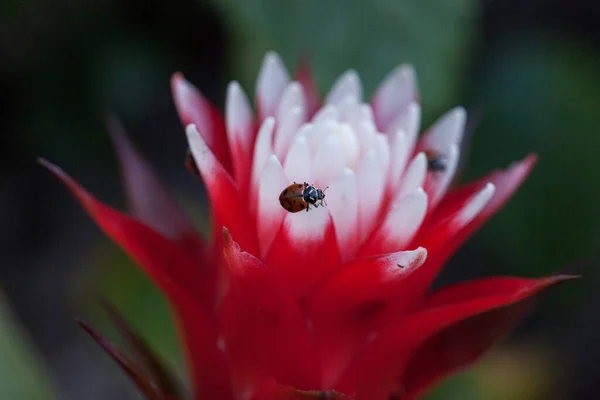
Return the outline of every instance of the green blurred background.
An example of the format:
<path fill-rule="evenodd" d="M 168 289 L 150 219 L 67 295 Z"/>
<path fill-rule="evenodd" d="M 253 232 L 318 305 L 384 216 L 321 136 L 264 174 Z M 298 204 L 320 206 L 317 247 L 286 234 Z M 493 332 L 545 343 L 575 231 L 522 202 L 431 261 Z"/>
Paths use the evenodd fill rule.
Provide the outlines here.
<path fill-rule="evenodd" d="M 277 50 L 290 70 L 302 54 L 310 55 L 322 95 L 345 68 L 358 70 L 368 94 L 397 63 L 411 62 L 419 75 L 425 126 L 454 105 L 465 105 L 470 117 L 462 180 L 470 179 L 534 151 L 541 155 L 537 169 L 514 199 L 451 260 L 439 284 L 494 274 L 544 275 L 565 268 L 585 273 L 585 279 L 552 290 L 535 313 L 510 339 L 490 353 L 477 367 L 443 384 L 430 399 L 597 399 L 600 388 L 599 258 L 600 224 L 600 4 L 587 0 L 437 0 L 356 0 L 244 0 L 174 0 L 170 2 L 129 0 L 5 0 L 0 7 L 0 125 L 2 136 L 0 151 L 0 280 L 4 294 L 0 306 L 0 398 L 5 399 L 134 399 L 129 383 L 105 355 L 72 321 L 77 315 L 115 337 L 96 300 L 101 293 L 115 302 L 177 371 L 182 371 L 181 358 L 164 301 L 124 254 L 101 234 L 54 178 L 35 164 L 35 157 L 43 156 L 61 165 L 100 198 L 119 207 L 124 205 L 114 155 L 102 121 L 107 111 L 121 118 L 134 140 L 201 223 L 206 225 L 206 199 L 202 188 L 183 170 L 184 135 L 170 97 L 169 77 L 179 70 L 221 108 L 227 81 L 238 78 L 250 93 L 265 51 Z"/>

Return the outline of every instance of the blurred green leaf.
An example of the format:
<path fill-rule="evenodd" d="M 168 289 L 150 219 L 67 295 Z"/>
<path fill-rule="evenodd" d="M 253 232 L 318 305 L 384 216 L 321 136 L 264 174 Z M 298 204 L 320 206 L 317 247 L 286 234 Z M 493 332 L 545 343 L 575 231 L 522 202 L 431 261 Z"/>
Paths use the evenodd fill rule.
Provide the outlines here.
<path fill-rule="evenodd" d="M 0 299 L 0 352 L 1 356 L 0 363 L 0 397 L 4 399 L 51 400 L 57 398 L 49 379 L 32 347 L 28 337 L 23 330 L 18 327 L 4 299 Z"/>
<path fill-rule="evenodd" d="M 253 88 L 258 68 L 266 51 L 277 50 L 291 70 L 301 54 L 307 54 L 311 59 L 319 88 L 325 93 L 340 73 L 350 68 L 356 69 L 362 77 L 366 95 L 370 94 L 384 77 L 397 65 L 405 62 L 413 64 L 417 71 L 423 96 L 425 116 L 436 116 L 445 109 L 456 104 L 458 90 L 466 69 L 466 55 L 475 21 L 478 2 L 474 0 L 465 0 L 426 2 L 418 0 L 376 0 L 368 2 L 359 0 L 291 0 L 287 1 L 267 0 L 245 1 L 213 0 L 232 31 L 234 79 L 239 79 L 249 92 Z"/>
<path fill-rule="evenodd" d="M 481 84 L 485 109 L 483 121 L 474 137 L 468 175 L 475 176 L 533 151 L 539 154 L 540 162 L 513 200 L 485 228 L 480 240 L 486 243 L 485 250 L 490 253 L 487 258 L 495 271 L 534 275 L 553 272 L 574 262 L 594 256 L 600 242 L 600 190 L 596 189 L 600 178 L 598 163 L 600 156 L 600 98 L 596 89 L 600 86 L 600 63 L 597 50 L 577 41 L 548 36 L 530 37 L 507 41 L 495 51 L 482 75 Z"/>

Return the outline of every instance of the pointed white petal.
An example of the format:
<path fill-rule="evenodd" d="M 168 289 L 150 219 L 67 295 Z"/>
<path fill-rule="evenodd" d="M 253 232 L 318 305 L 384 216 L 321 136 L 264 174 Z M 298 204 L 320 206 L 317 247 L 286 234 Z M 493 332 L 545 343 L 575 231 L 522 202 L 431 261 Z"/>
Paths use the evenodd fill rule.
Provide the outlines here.
<path fill-rule="evenodd" d="M 259 244 L 261 256 L 264 256 L 268 250 L 280 227 L 287 212 L 281 206 L 278 199 L 280 194 L 288 185 L 283 169 L 276 156 L 272 155 L 268 159 L 260 177 L 259 184 L 256 221 L 258 233 Z"/>
<path fill-rule="evenodd" d="M 265 57 L 257 79 L 256 90 L 256 98 L 261 119 L 274 115 L 282 93 L 289 80 L 289 75 L 283 63 L 277 53 L 269 52 Z"/>
<path fill-rule="evenodd" d="M 338 110 L 336 106 L 332 104 L 327 104 L 316 112 L 311 121 L 314 124 L 318 124 L 323 123 L 326 121 L 339 121 L 339 115 Z"/>
<path fill-rule="evenodd" d="M 391 252 L 399 251 L 406 247 L 420 227 L 426 214 L 427 208 L 427 194 L 420 187 L 416 191 L 406 196 L 396 204 L 388 214 L 380 227 L 375 233 L 370 240 L 377 248 L 377 252 L 381 254 Z"/>
<path fill-rule="evenodd" d="M 495 187 L 492 183 L 488 183 L 483 189 L 471 198 L 454 218 L 454 222 L 457 226 L 458 230 L 472 221 L 483 209 L 488 203 L 492 197 L 495 191 Z"/>
<path fill-rule="evenodd" d="M 385 181 L 385 176 L 381 173 L 376 151 L 373 149 L 367 152 L 360 161 L 356 171 L 356 175 L 357 185 L 360 191 L 359 200 L 359 230 L 362 241 L 371 231 L 376 222 L 376 218 L 382 201 Z"/>
<path fill-rule="evenodd" d="M 423 186 L 427 173 L 427 156 L 422 152 L 415 156 L 407 168 L 406 172 L 402 178 L 402 182 L 398 191 L 394 198 L 395 203 L 407 195 L 414 192 L 418 188 Z"/>
<path fill-rule="evenodd" d="M 376 92 L 371 103 L 375 112 L 377 122 L 380 129 L 385 130 L 393 119 L 402 112 L 410 102 L 415 100 L 418 96 L 416 75 L 411 65 L 401 65 L 392 71 L 385 79 L 379 87 Z"/>
<path fill-rule="evenodd" d="M 186 128 L 186 136 L 197 167 L 203 178 L 214 176 L 213 172 L 218 168 L 218 161 L 213 153 L 208 146 L 204 139 L 199 133 L 195 124 L 189 124 Z"/>
<path fill-rule="evenodd" d="M 225 111 L 226 129 L 231 151 L 235 164 L 235 156 L 237 151 L 235 148 L 237 142 L 242 146 L 244 151 L 251 151 L 253 122 L 252 124 L 252 112 L 246 95 L 238 82 L 230 82 L 227 90 Z"/>
<path fill-rule="evenodd" d="M 336 104 L 347 97 L 351 97 L 357 101 L 355 102 L 361 102 L 362 98 L 362 86 L 357 72 L 353 70 L 348 70 L 337 79 L 332 88 L 326 97 L 325 102 L 327 104 Z"/>
<path fill-rule="evenodd" d="M 330 185 L 326 192 L 326 198 L 327 206 L 331 214 L 335 229 L 338 243 L 341 253 L 343 262 L 353 255 L 357 245 L 358 211 L 358 196 L 356 178 L 354 173 L 350 168 L 345 168 L 342 172 Z"/>
<path fill-rule="evenodd" d="M 445 151 L 441 152 L 445 159 L 446 167 L 444 171 L 437 172 L 435 171 L 429 172 L 426 182 L 425 187 L 426 190 L 429 195 L 431 203 L 431 207 L 435 207 L 445 194 L 454 177 L 458 164 L 460 151 L 457 145 L 452 145 L 449 151 Z"/>
<path fill-rule="evenodd" d="M 390 157 L 389 180 L 390 187 L 394 190 L 398 188 L 401 183 L 401 179 L 409 156 L 407 141 L 408 141 L 406 133 L 402 130 L 399 130 L 393 134 L 389 135 L 390 149 Z"/>
<path fill-rule="evenodd" d="M 275 121 L 273 117 L 268 117 L 262 124 L 257 134 L 257 138 L 255 142 L 252 169 L 252 181 L 251 194 L 256 201 L 256 194 L 258 190 L 258 184 L 260 176 L 269 156 L 273 154 L 272 143 Z M 253 207 L 252 202 L 250 207 Z"/>
<path fill-rule="evenodd" d="M 303 90 L 301 86 L 298 82 L 294 81 L 288 84 L 284 90 L 276 109 L 276 121 L 280 122 L 290 113 L 292 109 L 297 108 L 304 110 L 306 109 L 306 103 Z"/>
<path fill-rule="evenodd" d="M 322 242 L 327 231 L 327 227 L 330 220 L 330 215 L 327 207 L 320 207 L 318 208 L 311 208 L 309 212 L 286 213 L 284 222 L 285 230 L 289 236 L 291 241 L 301 246 L 308 244 Z"/>
<path fill-rule="evenodd" d="M 390 163 L 390 148 L 387 136 L 379 133 L 375 134 L 374 148 L 377 154 L 377 158 L 379 161 L 382 175 L 383 174 L 386 178 L 388 175 Z"/>
<path fill-rule="evenodd" d="M 287 154 L 290 145 L 294 137 L 297 133 L 304 121 L 304 111 L 299 107 L 293 107 L 281 120 L 277 121 L 277 127 L 274 139 L 274 151 L 278 158 L 284 160 Z"/>
<path fill-rule="evenodd" d="M 313 169 L 313 179 L 316 186 L 324 188 L 335 178 L 341 173 L 345 166 L 344 156 L 340 139 L 335 135 L 330 134 L 325 137 L 323 142 L 318 147 L 312 163 Z"/>
<path fill-rule="evenodd" d="M 395 276 L 399 274 L 404 275 L 412 272 L 416 269 L 423 265 L 427 257 L 427 251 L 424 247 L 419 247 L 414 250 L 401 251 L 393 252 L 377 258 L 377 260 L 390 268 Z"/>
<path fill-rule="evenodd" d="M 392 135 L 399 130 L 405 131 L 406 136 L 406 152 L 410 155 L 414 148 L 419 131 L 421 116 L 421 106 L 415 102 L 411 102 L 401 114 L 397 116 L 384 132 Z"/>
<path fill-rule="evenodd" d="M 298 134 L 295 138 L 286 157 L 284 165 L 284 173 L 289 183 L 294 182 L 314 182 L 311 159 L 307 138 L 304 134 Z"/>
<path fill-rule="evenodd" d="M 460 144 L 463 134 L 466 121 L 466 111 L 461 107 L 456 107 L 445 114 L 429 129 L 423 138 L 422 148 L 440 151 L 447 149 L 451 146 Z"/>

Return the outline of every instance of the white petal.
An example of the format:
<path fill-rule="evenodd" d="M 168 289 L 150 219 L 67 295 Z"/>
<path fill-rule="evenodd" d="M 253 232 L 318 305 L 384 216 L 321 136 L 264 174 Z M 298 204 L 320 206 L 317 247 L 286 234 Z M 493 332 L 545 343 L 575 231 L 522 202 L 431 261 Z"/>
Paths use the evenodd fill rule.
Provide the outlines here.
<path fill-rule="evenodd" d="M 317 124 L 323 123 L 326 121 L 339 121 L 339 114 L 338 109 L 335 105 L 327 104 L 316 112 L 312 119 L 312 123 Z"/>
<path fill-rule="evenodd" d="M 382 174 L 387 177 L 389 169 L 388 168 L 390 164 L 390 149 L 387 136 L 376 132 L 374 144 L 374 148 L 376 151 Z"/>
<path fill-rule="evenodd" d="M 259 244 L 261 255 L 264 256 L 268 250 L 276 235 L 287 212 L 280 204 L 278 198 L 281 193 L 288 185 L 283 169 L 276 156 L 272 155 L 269 158 L 261 174 L 259 182 L 258 199 L 258 209 L 256 221 L 257 225 Z"/>
<path fill-rule="evenodd" d="M 371 240 L 378 244 L 381 253 L 393 252 L 401 250 L 410 242 L 421 225 L 426 214 L 427 208 L 427 195 L 423 189 L 419 188 L 417 190 L 403 198 L 400 202 L 396 204 L 388 214 L 384 221 Z"/>
<path fill-rule="evenodd" d="M 348 70 L 337 79 L 332 88 L 326 97 L 325 102 L 327 104 L 337 104 L 345 98 L 350 96 L 358 102 L 361 102 L 362 98 L 362 86 L 357 72 L 353 70 Z"/>
<path fill-rule="evenodd" d="M 376 151 L 372 149 L 367 152 L 360 162 L 356 170 L 356 175 L 357 185 L 360 189 L 359 202 L 359 230 L 361 240 L 364 240 L 371 230 L 376 222 L 376 218 L 382 201 L 385 180 L 385 176 L 381 173 Z"/>
<path fill-rule="evenodd" d="M 441 152 L 447 149 L 451 146 L 460 144 L 463 134 L 466 121 L 466 111 L 461 107 L 456 107 L 444 115 L 429 129 L 423 138 L 423 149 L 430 149 Z"/>
<path fill-rule="evenodd" d="M 243 146 L 244 151 L 251 151 L 252 141 L 252 112 L 246 95 L 238 82 L 235 81 L 230 83 L 227 89 L 225 113 L 226 125 L 227 134 L 231 152 L 235 163 L 236 148 L 236 142 Z"/>
<path fill-rule="evenodd" d="M 328 224 L 330 220 L 330 215 L 327 207 L 320 207 L 318 208 L 311 208 L 309 212 L 286 213 L 284 222 L 285 230 L 293 242 L 300 246 L 317 243 L 323 241 L 326 233 Z"/>
<path fill-rule="evenodd" d="M 265 57 L 257 79 L 256 90 L 256 97 L 261 118 L 263 118 L 274 115 L 282 93 L 289 80 L 289 75 L 283 63 L 277 53 L 269 52 Z"/>
<path fill-rule="evenodd" d="M 495 187 L 492 183 L 488 183 L 482 190 L 473 196 L 454 218 L 454 222 L 457 226 L 458 230 L 472 221 L 482 210 L 488 203 L 492 197 L 495 191 Z"/>
<path fill-rule="evenodd" d="M 402 178 L 402 182 L 398 191 L 394 198 L 394 202 L 397 202 L 407 195 L 414 192 L 418 188 L 423 186 L 427 173 L 427 156 L 422 152 L 415 156 L 407 168 L 406 172 Z"/>
<path fill-rule="evenodd" d="M 409 103 L 418 97 L 416 75 L 413 68 L 408 65 L 401 65 L 392 71 L 384 80 L 377 90 L 373 98 L 372 103 L 379 126 L 383 131 L 387 128 L 391 121 L 404 110 Z"/>
<path fill-rule="evenodd" d="M 252 170 L 252 183 L 251 192 L 254 200 L 256 198 L 256 194 L 258 190 L 258 184 L 260 176 L 269 156 L 273 154 L 272 145 L 272 141 L 275 123 L 274 117 L 268 117 L 262 124 L 257 134 L 257 138 L 255 142 Z"/>
<path fill-rule="evenodd" d="M 338 243 L 341 253 L 343 261 L 351 257 L 356 249 L 351 247 L 356 241 L 358 222 L 358 196 L 356 178 L 354 173 L 351 169 L 345 168 L 342 172 L 330 185 L 326 192 L 326 198 L 327 206 L 331 214 L 335 229 Z"/>
<path fill-rule="evenodd" d="M 393 135 L 399 130 L 405 131 L 406 136 L 406 152 L 410 155 L 414 148 L 419 131 L 421 115 L 421 108 L 419 104 L 415 102 L 411 102 L 401 114 L 397 116 L 384 132 L 388 133 L 389 135 Z"/>
<path fill-rule="evenodd" d="M 412 272 L 425 263 L 427 256 L 427 251 L 424 247 L 419 247 L 414 250 L 401 251 L 393 252 L 377 258 L 377 261 L 388 267 L 392 271 L 393 275 L 403 275 Z"/>
<path fill-rule="evenodd" d="M 305 134 L 298 134 L 295 138 L 285 159 L 284 168 L 285 175 L 289 183 L 294 182 L 313 182 L 314 180 L 312 170 L 313 166 L 311 162 L 310 152 L 307 140 Z"/>
<path fill-rule="evenodd" d="M 189 124 L 186 128 L 186 136 L 196 164 L 209 190 L 213 180 L 212 178 L 217 176 L 216 172 L 218 169 L 223 167 L 219 165 L 219 162 L 214 154 L 207 145 L 204 139 L 197 130 L 195 124 Z"/>
<path fill-rule="evenodd" d="M 312 163 L 314 184 L 318 187 L 324 188 L 335 178 L 341 173 L 345 166 L 344 156 L 339 138 L 334 135 L 327 135 L 322 143 L 318 147 Z"/>
<path fill-rule="evenodd" d="M 445 194 L 455 174 L 458 164 L 460 151 L 457 145 L 452 145 L 449 151 L 444 151 L 440 154 L 444 155 L 446 167 L 445 170 L 439 172 L 433 171 L 429 173 L 426 181 L 425 188 L 430 197 L 431 207 L 435 207 Z"/>
<path fill-rule="evenodd" d="M 406 133 L 402 130 L 398 130 L 397 132 L 389 136 L 390 140 L 390 154 L 391 162 L 390 160 L 389 182 L 392 189 L 396 189 L 401 183 L 401 178 L 409 155 L 407 151 L 407 138 Z"/>
<path fill-rule="evenodd" d="M 282 119 L 278 121 L 274 139 L 274 152 L 280 159 L 284 160 L 288 151 L 290 145 L 294 137 L 297 133 L 304 121 L 304 111 L 299 107 L 294 107 Z"/>
<path fill-rule="evenodd" d="M 294 108 L 306 109 L 306 103 L 303 90 L 301 86 L 298 82 L 294 81 L 288 84 L 284 90 L 277 107 L 276 116 L 276 120 L 279 122 L 283 120 L 291 111 Z"/>

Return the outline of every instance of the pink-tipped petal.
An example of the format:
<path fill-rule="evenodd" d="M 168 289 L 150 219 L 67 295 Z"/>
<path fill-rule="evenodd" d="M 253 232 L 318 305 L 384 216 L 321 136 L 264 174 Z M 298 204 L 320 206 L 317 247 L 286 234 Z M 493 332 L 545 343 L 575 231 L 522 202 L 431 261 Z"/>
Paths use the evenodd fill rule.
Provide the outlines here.
<path fill-rule="evenodd" d="M 374 146 L 375 150 L 377 154 L 377 158 L 379 162 L 381 170 L 381 173 L 387 177 L 389 172 L 390 162 L 390 148 L 387 136 L 378 133 L 375 135 Z"/>
<path fill-rule="evenodd" d="M 301 130 L 300 132 L 295 138 L 286 157 L 284 165 L 284 171 L 289 183 L 294 182 L 314 182 L 313 173 L 313 163 L 306 161 L 311 159 L 310 150 L 306 136 L 302 132 L 305 130 Z"/>
<path fill-rule="evenodd" d="M 345 166 L 344 156 L 342 148 L 342 144 L 336 135 L 327 135 L 321 142 L 317 149 L 312 162 L 313 178 L 314 182 L 313 183 L 319 187 L 324 188 L 329 185 L 331 181 L 341 173 Z"/>
<path fill-rule="evenodd" d="M 260 178 L 258 194 L 258 211 L 256 215 L 256 224 L 258 231 L 258 238 L 260 249 L 260 255 L 264 257 L 280 227 L 287 211 L 280 205 L 278 199 L 280 194 L 289 184 L 283 171 L 283 169 L 276 156 L 272 155 L 268 160 L 263 170 Z"/>
<path fill-rule="evenodd" d="M 357 185 L 360 189 L 361 193 L 359 196 L 359 231 L 361 240 L 364 240 L 371 231 L 377 222 L 376 218 L 379 212 L 379 208 L 382 202 L 384 192 L 385 176 L 381 172 L 375 150 L 369 150 L 361 160 L 356 170 L 356 175 Z"/>
<path fill-rule="evenodd" d="M 428 173 L 424 187 L 430 198 L 430 209 L 434 209 L 446 193 L 454 177 L 459 161 L 460 153 L 458 145 L 453 145 L 447 150 L 442 153 L 444 158 L 445 168 L 443 171 L 431 171 Z"/>
<path fill-rule="evenodd" d="M 422 152 L 416 155 L 408 166 L 406 172 L 403 177 L 399 189 L 393 198 L 396 203 L 407 195 L 414 192 L 418 188 L 423 186 L 427 172 L 427 156 Z"/>
<path fill-rule="evenodd" d="M 340 118 L 338 108 L 334 105 L 329 104 L 325 105 L 316 112 L 311 120 L 312 123 L 316 125 L 317 124 L 323 123 L 327 121 L 339 121 Z"/>
<path fill-rule="evenodd" d="M 405 132 L 407 140 L 406 141 L 407 151 L 410 156 L 414 148 L 419 131 L 421 116 L 421 107 L 417 102 L 412 102 L 407 105 L 404 111 L 395 118 L 383 132 L 387 133 L 388 135 L 392 135 L 401 129 L 404 133 Z"/>
<path fill-rule="evenodd" d="M 281 119 L 277 121 L 277 126 L 274 138 L 274 151 L 278 158 L 285 160 L 287 153 L 295 135 L 297 134 L 304 121 L 304 112 L 302 108 L 298 107 L 293 107 Z"/>
<path fill-rule="evenodd" d="M 349 70 L 342 74 L 336 81 L 325 99 L 325 104 L 337 104 L 349 96 L 358 103 L 360 103 L 362 99 L 362 85 L 359 76 L 355 70 Z"/>
<path fill-rule="evenodd" d="M 425 217 L 427 209 L 427 195 L 420 187 L 417 190 L 401 199 L 397 204 L 392 205 L 392 208 L 385 217 L 380 227 L 370 236 L 361 249 L 359 253 L 365 256 L 393 252 L 405 249 L 421 225 Z"/>
<path fill-rule="evenodd" d="M 252 181 L 250 193 L 250 210 L 252 215 L 255 215 L 258 192 L 258 184 L 263 169 L 268 159 L 273 153 L 272 143 L 275 124 L 275 118 L 270 117 L 265 119 L 258 132 L 254 147 L 254 153 L 252 167 Z"/>
<path fill-rule="evenodd" d="M 383 131 L 387 128 L 394 118 L 402 112 L 411 101 L 417 100 L 418 96 L 417 81 L 414 69 L 409 65 L 400 65 L 395 69 L 386 77 L 377 90 L 371 102 L 374 111 L 375 119 L 378 127 Z"/>
<path fill-rule="evenodd" d="M 199 90 L 186 80 L 181 73 L 176 73 L 172 76 L 171 83 L 171 88 L 177 110 L 180 118 L 184 127 L 190 124 L 195 124 L 198 130 L 207 144 L 215 154 L 227 171 L 231 172 L 232 168 L 231 159 L 224 120 L 221 113 L 201 94 Z"/>
<path fill-rule="evenodd" d="M 257 79 L 256 90 L 256 101 L 258 114 L 261 121 L 270 116 L 274 116 L 284 90 L 289 81 L 289 75 L 282 61 L 277 53 L 269 52 L 265 57 Z"/>
<path fill-rule="evenodd" d="M 233 176 L 240 193 L 247 194 L 248 186 L 251 172 L 252 154 L 254 143 L 254 122 L 251 109 L 246 95 L 238 82 L 233 81 L 229 84 L 227 91 L 225 112 L 227 133 L 233 165 Z"/>
<path fill-rule="evenodd" d="M 339 176 L 332 182 L 326 192 L 327 207 L 329 208 L 333 222 L 343 262 L 352 257 L 357 249 L 359 241 L 358 228 L 358 191 L 355 174 L 352 170 L 345 168 Z"/>
<path fill-rule="evenodd" d="M 442 153 L 452 146 L 456 145 L 460 145 L 464 131 L 466 120 L 466 111 L 461 107 L 456 107 L 445 114 L 436 121 L 432 127 L 428 129 L 419 142 L 419 150 L 434 150 Z"/>
<path fill-rule="evenodd" d="M 340 266 L 340 254 L 332 220 L 326 206 L 317 208 L 312 208 L 307 212 L 287 213 L 283 223 L 275 238 L 265 259 L 265 263 L 270 266 L 281 279 L 284 287 L 291 291 L 295 298 L 302 298 L 324 278 Z"/>
<path fill-rule="evenodd" d="M 253 222 L 246 207 L 240 207 L 240 203 L 244 203 L 247 199 L 241 195 L 231 177 L 219 162 L 198 133 L 194 125 L 189 125 L 186 129 L 187 136 L 190 147 L 200 173 L 205 183 L 216 219 L 216 227 L 226 226 L 234 233 L 245 250 L 253 254 L 259 254 L 258 245 Z"/>

